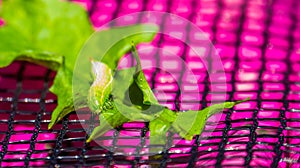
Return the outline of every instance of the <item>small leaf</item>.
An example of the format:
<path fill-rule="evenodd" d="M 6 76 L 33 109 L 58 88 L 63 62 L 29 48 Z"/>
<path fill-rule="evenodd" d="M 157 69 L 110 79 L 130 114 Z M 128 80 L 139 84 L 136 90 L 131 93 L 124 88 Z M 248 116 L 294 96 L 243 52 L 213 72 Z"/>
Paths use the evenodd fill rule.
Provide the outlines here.
<path fill-rule="evenodd" d="M 137 44 L 144 42 L 151 42 L 154 37 L 158 31 L 158 26 L 151 24 L 138 24 L 134 25 L 120 27 L 116 27 L 113 29 L 109 29 L 97 32 L 89 39 L 88 43 L 83 50 L 81 54 L 86 58 L 92 56 L 96 60 L 100 60 L 107 65 L 113 70 L 115 70 L 120 60 L 126 53 L 132 49 L 132 45 L 131 42 L 133 41 Z"/>
<path fill-rule="evenodd" d="M 178 114 L 175 112 L 165 107 L 161 113 L 157 114 L 155 119 L 151 121 L 150 122 L 149 126 L 150 132 L 150 143 L 151 145 L 158 144 L 162 145 L 166 143 L 166 134 L 167 132 L 170 128 L 172 124 L 176 119 Z"/>
<path fill-rule="evenodd" d="M 177 133 L 182 137 L 187 140 L 192 140 L 192 138 L 196 135 L 200 135 L 205 125 L 208 118 L 214 114 L 215 114 L 222 111 L 226 108 L 231 108 L 235 105 L 249 100 L 248 98 L 246 99 L 241 101 L 233 102 L 226 102 L 218 104 L 215 104 L 204 109 L 199 111 L 195 111 L 191 110 L 184 112 L 179 112 L 178 115 L 177 119 L 175 121 L 172 125 L 172 126 L 176 133 Z"/>
<path fill-rule="evenodd" d="M 116 71 L 114 77 L 112 94 L 114 101 L 118 102 L 118 108 L 120 112 L 127 115 L 131 120 L 138 119 L 145 121 L 149 121 L 149 119 L 153 119 L 153 114 L 160 112 L 165 108 L 159 104 L 150 87 L 143 73 L 141 65 L 139 56 L 137 54 L 134 44 L 132 44 L 132 51 L 137 63 L 134 67 L 124 69 Z M 130 112 L 129 114 L 128 109 Z"/>
<path fill-rule="evenodd" d="M 122 125 L 124 123 L 130 121 L 124 115 L 120 113 L 116 107 L 115 103 L 111 100 L 109 100 L 111 103 L 111 107 L 108 109 L 102 111 L 102 113 L 100 113 L 99 118 L 100 125 L 93 130 L 93 131 L 86 142 L 91 142 L 92 140 L 97 138 L 101 136 L 111 129 L 115 128 Z"/>
<path fill-rule="evenodd" d="M 101 113 L 99 116 L 100 125 L 95 128 L 94 129 L 87 140 L 85 141 L 88 143 L 89 143 L 93 140 L 103 135 L 108 131 L 114 128 L 112 127 L 111 126 L 106 120 Z"/>
<path fill-rule="evenodd" d="M 171 127 L 173 123 L 176 119 L 178 114 L 175 112 L 165 107 L 163 111 L 162 112 L 155 115 L 156 117 L 155 119 L 150 121 L 149 125 L 150 133 L 150 145 L 160 145 L 154 147 L 154 146 L 150 148 L 150 153 L 154 154 L 155 153 L 161 153 L 164 148 L 165 143 L 166 145 L 167 139 L 167 132 L 170 131 Z M 162 156 L 158 155 L 153 157 L 157 159 L 160 158 Z"/>
<path fill-rule="evenodd" d="M 59 121 L 65 116 L 71 112 L 75 110 L 73 104 L 72 93 L 70 90 L 72 87 L 72 83 L 69 82 L 72 81 L 72 72 L 67 69 L 66 67 L 62 66 L 61 66 L 58 71 L 54 80 L 55 85 L 50 88 L 50 91 L 56 94 L 58 103 L 57 107 L 56 107 L 52 113 L 51 121 L 50 122 L 48 126 L 48 129 L 50 129 Z"/>
<path fill-rule="evenodd" d="M 132 41 L 132 53 L 136 60 L 137 61 L 136 70 L 137 73 L 136 74 L 134 77 L 135 81 L 137 85 L 143 93 L 143 104 L 148 105 L 159 105 L 159 104 L 150 87 L 148 83 L 142 70 L 140 58 L 139 57 L 134 43 Z"/>

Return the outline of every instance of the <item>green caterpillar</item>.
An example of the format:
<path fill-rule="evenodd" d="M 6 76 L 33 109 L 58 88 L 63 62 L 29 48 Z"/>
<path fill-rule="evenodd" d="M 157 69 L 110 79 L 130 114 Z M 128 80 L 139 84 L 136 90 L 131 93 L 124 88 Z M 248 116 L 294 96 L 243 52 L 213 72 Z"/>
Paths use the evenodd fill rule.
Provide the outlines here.
<path fill-rule="evenodd" d="M 110 94 L 112 89 L 112 82 L 113 80 L 112 71 L 106 64 L 97 61 L 91 60 L 93 76 L 94 77 L 94 81 L 89 90 L 88 97 L 88 104 L 91 111 L 97 114 L 99 114 L 103 111 L 112 108 L 112 98 Z"/>

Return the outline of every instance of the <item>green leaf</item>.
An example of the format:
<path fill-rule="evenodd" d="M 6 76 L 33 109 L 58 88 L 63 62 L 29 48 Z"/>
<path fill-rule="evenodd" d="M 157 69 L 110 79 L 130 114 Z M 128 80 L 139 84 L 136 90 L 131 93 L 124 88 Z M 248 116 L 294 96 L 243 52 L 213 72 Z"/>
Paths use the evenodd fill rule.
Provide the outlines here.
<path fill-rule="evenodd" d="M 3 0 L 3 5 L 0 12 L 0 16 L 5 20 L 5 26 L 0 28 L 0 67 L 8 66 L 13 60 L 24 60 L 39 64 L 58 71 L 53 85 L 49 90 L 57 95 L 58 105 L 52 114 L 51 121 L 49 125 L 49 129 L 63 117 L 74 110 L 74 102 L 79 107 L 85 107 L 87 104 L 87 94 L 89 89 L 89 85 L 85 85 L 92 81 L 92 76 L 88 73 L 91 67 L 87 66 L 83 74 L 77 73 L 73 74 L 73 70 L 76 62 L 78 53 L 82 48 L 84 43 L 90 36 L 94 32 L 88 18 L 87 14 L 83 8 L 75 4 L 58 0 L 32 0 L 28 1 L 20 0 Z M 103 58 L 103 62 L 110 66 L 111 69 L 116 68 L 117 64 L 120 59 L 131 47 L 130 43 L 125 42 L 128 40 L 134 40 L 138 42 L 151 41 L 157 30 L 157 27 L 146 25 L 139 25 L 135 26 L 129 26 L 124 28 L 112 29 L 106 30 L 102 32 L 98 32 L 89 40 L 98 44 L 95 51 L 82 50 L 90 56 L 85 58 L 93 57 L 99 59 L 99 55 L 106 53 Z M 78 88 L 73 88 L 72 83 L 74 79 L 79 79 L 87 82 Z M 123 39 L 129 33 L 130 37 Z M 87 43 L 86 48 L 92 47 Z M 87 63 L 89 59 L 81 61 Z M 143 33 L 146 31 L 150 31 L 150 33 Z M 72 99 L 75 94 L 75 100 Z"/>
<path fill-rule="evenodd" d="M 140 59 L 138 55 L 134 44 L 132 42 L 132 51 L 133 55 L 136 60 L 136 65 L 133 67 L 116 71 L 114 77 L 112 95 L 114 100 L 118 105 L 118 109 L 121 113 L 126 114 L 127 117 L 133 121 L 136 120 L 148 121 L 152 119 L 155 113 L 163 111 L 164 107 L 159 104 L 150 87 L 146 79 L 141 66 Z"/>
<path fill-rule="evenodd" d="M 134 78 L 133 79 L 136 69 L 137 68 L 126 68 L 128 69 L 118 70 L 116 71 L 114 77 L 112 88 L 112 93 L 113 100 L 116 104 L 118 110 L 128 118 L 132 120 L 143 120 L 143 117 L 139 116 L 142 112 L 143 108 L 143 104 L 141 104 L 142 100 L 142 93 L 140 89 L 135 85 Z"/>
<path fill-rule="evenodd" d="M 71 112 L 75 110 L 73 105 L 72 92 L 72 83 L 69 81 L 72 81 L 72 72 L 68 70 L 65 66 L 61 66 L 58 71 L 54 80 L 54 84 L 50 89 L 50 91 L 57 95 L 57 106 L 52 113 L 51 120 L 48 126 L 48 129 L 50 129 L 59 121 L 65 116 Z"/>
<path fill-rule="evenodd" d="M 143 121 L 150 121 L 150 144 L 164 144 L 166 139 L 166 134 L 169 129 L 176 118 L 177 114 L 165 107 L 161 106 L 158 102 L 151 89 L 146 79 L 142 70 L 140 59 L 134 44 L 132 42 L 132 54 L 136 61 L 136 66 L 134 67 L 116 71 L 114 78 L 113 85 L 113 89 L 112 93 L 114 100 L 118 105 L 118 110 L 126 116 L 132 121 L 142 120 Z"/>
<path fill-rule="evenodd" d="M 94 129 L 91 134 L 90 133 L 88 140 L 87 138 L 86 142 L 89 143 L 93 140 L 94 140 L 99 137 L 103 135 L 108 131 L 114 128 L 112 127 L 111 126 L 106 120 L 108 120 L 104 118 L 103 115 L 99 115 L 99 117 L 100 125 L 95 128 Z"/>
<path fill-rule="evenodd" d="M 75 108 L 80 107 L 87 106 L 86 102 L 80 101 L 87 99 L 88 94 L 81 94 L 84 93 L 88 93 L 91 85 L 94 81 L 93 78 L 93 74 L 89 73 L 92 68 L 91 67 L 90 58 L 96 61 L 99 61 L 105 64 L 114 71 L 117 67 L 118 63 L 123 56 L 132 48 L 131 41 L 134 41 L 138 44 L 144 42 L 150 42 L 156 34 L 158 30 L 158 27 L 151 24 L 139 24 L 137 25 L 128 26 L 122 27 L 118 27 L 94 33 L 87 42 L 84 46 L 78 58 L 79 60 L 75 66 L 74 70 L 73 85 Z"/>
<path fill-rule="evenodd" d="M 133 41 L 137 44 L 144 42 L 150 42 L 154 37 L 158 31 L 158 26 L 151 24 L 136 24 L 138 25 L 133 25 L 121 27 L 116 27 L 112 29 L 109 29 L 97 32 L 94 33 L 87 42 L 81 52 L 80 57 L 83 62 L 78 62 L 78 66 L 85 68 L 85 70 L 90 70 L 90 65 L 88 60 L 83 60 L 84 59 L 92 57 L 95 61 L 96 60 L 103 62 L 113 70 L 115 70 L 120 60 L 127 52 L 131 50 L 132 46 L 131 42 Z"/>
<path fill-rule="evenodd" d="M 109 108 L 104 111 L 99 115 L 99 119 L 100 125 L 95 128 L 87 140 L 87 142 L 91 142 L 92 140 L 97 138 L 101 136 L 107 132 L 108 131 L 112 129 L 122 125 L 124 123 L 129 121 L 129 119 L 124 116 L 124 115 L 120 113 L 116 107 L 115 103 L 111 100 L 111 104 L 110 108 Z"/>
<path fill-rule="evenodd" d="M 175 121 L 172 125 L 172 127 L 175 131 L 177 133 L 183 138 L 187 140 L 192 140 L 192 138 L 196 135 L 200 135 L 205 125 L 208 118 L 214 114 L 222 111 L 227 108 L 231 108 L 235 105 L 249 100 L 250 99 L 245 99 L 245 100 L 234 102 L 226 102 L 218 104 L 215 104 L 204 109 L 199 111 L 195 111 L 191 110 L 184 112 L 179 112 L 178 115 L 177 119 Z"/>
<path fill-rule="evenodd" d="M 121 125 L 125 122 L 134 121 L 149 121 L 154 119 L 156 117 L 152 114 L 145 114 L 144 112 L 149 108 L 151 109 L 151 113 L 163 111 L 164 107 L 158 104 L 158 102 L 152 92 L 146 80 L 143 72 L 141 68 L 140 58 L 138 56 L 134 44 L 132 44 L 132 50 L 137 63 L 134 67 L 124 69 L 115 71 L 114 78 L 112 85 L 111 99 L 107 102 L 113 104 L 113 108 L 100 107 L 102 113 L 99 114 L 100 126 L 95 128 L 87 141 L 88 142 L 102 135 L 110 129 Z M 96 109 L 92 108 L 90 109 L 95 111 L 99 111 L 99 106 L 97 106 Z M 144 98 L 146 98 L 149 104 L 144 104 Z M 98 97 L 96 93 L 90 95 L 94 97 Z M 99 93 L 102 91 L 92 90 Z M 105 85 L 106 88 L 109 85 Z M 93 104 L 93 102 L 88 102 L 91 103 Z"/>
<path fill-rule="evenodd" d="M 166 144 L 167 135 L 166 135 L 169 130 L 171 127 L 172 123 L 176 120 L 178 113 L 171 110 L 165 107 L 161 113 L 155 116 L 157 117 L 149 123 L 150 135 L 150 144 L 153 145 L 162 145 Z M 157 152 L 161 150 L 162 149 L 156 148 L 156 150 L 151 150 L 151 152 Z"/>
<path fill-rule="evenodd" d="M 216 113 L 221 111 L 225 108 L 230 108 L 239 103 L 246 101 L 246 100 L 234 102 L 228 102 L 213 105 L 200 111 L 176 112 L 160 105 L 151 90 L 145 78 L 141 65 L 140 60 L 135 47 L 133 43 L 132 48 L 133 55 L 136 60 L 136 65 L 133 67 L 115 71 L 114 78 L 112 85 L 112 90 L 110 102 L 114 104 L 113 109 L 103 110 L 99 117 L 100 122 L 100 126 L 96 127 L 89 138 L 88 142 L 102 135 L 107 131 L 121 125 L 125 122 L 136 121 L 150 121 L 149 125 L 150 131 L 150 145 L 162 145 L 166 144 L 167 134 L 168 131 L 173 131 L 178 134 L 183 138 L 190 140 L 192 139 L 194 135 L 199 135 L 202 131 L 208 117 Z M 163 149 L 162 147 L 150 148 L 151 152 L 159 153 Z M 148 102 L 144 101 L 146 98 Z"/>
<path fill-rule="evenodd" d="M 49 127 L 50 128 L 65 115 L 74 110 L 72 96 L 72 80 L 73 68 L 79 52 L 87 38 L 93 33 L 93 30 L 85 10 L 78 5 L 69 2 L 65 2 L 58 0 L 32 0 L 28 1 L 20 0 L 3 0 L 3 4 L 0 12 L 0 16 L 5 20 L 5 26 L 0 28 L 0 35 L 1 39 L 0 44 L 0 68 L 8 65 L 15 60 L 24 60 L 39 64 L 58 71 L 53 85 L 50 89 L 53 93 L 57 95 L 58 101 L 58 105 L 52 114 L 52 118 Z"/>
<path fill-rule="evenodd" d="M 19 52 L 17 53 L 12 51 L 10 52 L 1 52 L 0 55 L 0 68 L 3 67 L 7 66 L 12 63 L 15 59 L 15 56 L 18 55 L 18 58 L 16 59 L 23 61 L 33 62 L 40 65 L 45 66 L 52 70 L 58 70 L 60 66 L 63 62 L 63 57 L 60 55 L 56 55 L 52 53 L 42 52 L 44 53 L 39 53 L 28 50 L 24 50 L 23 52 Z"/>
<path fill-rule="evenodd" d="M 52 65 L 53 57 L 61 56 L 65 56 L 66 61 L 65 62 L 67 67 L 72 70 L 77 55 L 86 39 L 88 38 L 93 31 L 87 15 L 84 9 L 78 5 L 71 3 L 58 0 L 32 0 L 28 1 L 20 0 L 3 0 L 1 8 L 0 15 L 5 21 L 5 26 L 0 28 L 0 35 L 1 39 L 0 44 L 0 67 L 6 66 L 16 59 L 29 57 L 29 60 L 35 63 L 39 63 L 39 61 L 49 62 L 49 64 L 46 63 L 42 64 L 52 69 Z M 10 57 L 5 57 L 8 53 Z M 39 55 L 39 57 L 35 57 L 35 55 Z"/>
<path fill-rule="evenodd" d="M 126 122 L 139 120 L 146 121 L 150 121 L 150 129 L 151 133 L 150 140 L 152 144 L 165 144 L 167 131 L 172 130 L 176 132 L 185 139 L 191 140 L 194 135 L 199 135 L 202 131 L 205 125 L 207 118 L 225 108 L 229 108 L 244 101 L 234 102 L 227 102 L 208 107 L 200 111 L 174 112 L 160 105 L 151 90 L 142 71 L 139 58 L 136 51 L 135 46 L 130 43 L 134 40 L 136 43 L 147 42 L 152 40 L 157 31 L 157 27 L 153 25 L 137 25 L 105 30 L 105 31 L 95 33 L 89 40 L 80 53 L 80 61 L 75 65 L 77 60 L 77 56 L 87 38 L 94 32 L 84 9 L 74 4 L 57 0 L 32 0 L 28 1 L 20 0 L 3 0 L 3 4 L 1 8 L 0 15 L 5 21 L 6 25 L 0 28 L 0 67 L 8 66 L 13 60 L 24 60 L 39 64 L 58 71 L 53 85 L 50 89 L 58 98 L 58 105 L 54 111 L 48 128 L 50 128 L 66 115 L 74 110 L 74 103 L 81 107 L 87 106 L 92 100 L 88 100 L 88 94 L 90 89 L 90 85 L 94 80 L 91 73 L 87 73 L 91 68 L 89 58 L 100 61 L 105 64 L 114 72 L 121 58 L 132 48 L 133 54 L 138 64 L 132 68 L 121 70 L 117 70 L 114 76 L 115 80 L 112 85 L 112 99 L 107 101 L 110 92 L 105 90 L 100 95 L 104 95 L 105 98 L 99 100 L 99 106 L 91 107 L 94 110 L 110 103 L 113 104 L 104 110 L 99 116 L 100 124 L 93 132 L 88 141 L 102 135 L 108 130 L 119 126 Z M 79 81 L 80 84 L 74 86 L 74 81 Z M 91 91 L 92 94 L 98 92 L 101 88 L 96 91 Z M 99 94 L 91 97 L 99 97 Z M 111 84 L 105 83 L 105 86 Z"/>
<path fill-rule="evenodd" d="M 99 32 L 94 33 L 87 42 L 80 53 L 79 57 L 74 69 L 73 74 L 73 92 L 68 93 L 68 96 L 73 95 L 74 104 L 77 109 L 80 108 L 89 106 L 90 107 L 94 105 L 91 101 L 92 98 L 87 95 L 95 94 L 90 91 L 91 83 L 95 82 L 93 78 L 94 74 L 90 70 L 92 69 L 90 61 L 92 59 L 96 61 L 98 60 L 107 65 L 110 69 L 114 70 L 117 66 L 117 64 L 120 60 L 130 49 L 132 43 L 126 43 L 127 41 L 136 40 L 140 43 L 141 42 L 147 42 L 152 40 L 157 31 L 157 27 L 156 26 L 144 24 L 145 25 L 137 25 L 124 27 L 114 28 L 107 30 Z M 51 120 L 49 127 L 50 128 L 57 122 L 66 115 L 74 110 L 74 107 L 66 106 L 62 106 L 63 109 L 67 109 L 66 112 L 62 113 L 58 110 L 53 112 Z M 92 111 L 96 111 L 96 108 L 93 108 Z M 107 95 L 107 91 L 105 94 Z"/>
<path fill-rule="evenodd" d="M 134 43 L 132 41 L 132 54 L 135 58 L 137 63 L 136 68 L 136 72 L 137 72 L 135 76 L 134 77 L 136 84 L 139 87 L 143 94 L 143 104 L 148 105 L 159 105 L 159 104 L 150 87 L 148 83 L 142 70 L 140 58 L 139 57 Z"/>

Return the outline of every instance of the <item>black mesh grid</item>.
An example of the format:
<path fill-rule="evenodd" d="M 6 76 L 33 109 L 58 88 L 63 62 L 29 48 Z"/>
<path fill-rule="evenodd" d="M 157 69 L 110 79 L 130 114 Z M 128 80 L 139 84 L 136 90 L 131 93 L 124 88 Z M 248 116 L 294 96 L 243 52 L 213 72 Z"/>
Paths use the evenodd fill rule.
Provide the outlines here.
<path fill-rule="evenodd" d="M 217 45 L 234 46 L 233 58 L 227 55 L 222 56 L 222 61 L 231 63 L 231 68 L 225 69 L 226 74 L 229 78 L 227 84 L 230 88 L 227 93 L 229 100 L 237 100 L 237 94 L 244 94 L 252 96 L 248 108 L 232 109 L 224 112 L 224 116 L 214 131 L 214 136 L 206 136 L 207 128 L 201 136 L 197 136 L 190 143 L 177 145 L 169 150 L 164 150 L 162 159 L 156 160 L 138 155 L 147 141 L 148 123 L 141 123 L 141 127 L 131 126 L 120 128 L 126 130 L 139 132 L 139 136 L 129 138 L 138 139 L 140 145 L 118 145 L 119 136 L 117 130 L 113 135 L 102 138 L 112 139 L 112 149 L 119 148 L 129 148 L 134 149 L 133 157 L 126 157 L 109 151 L 94 143 L 86 144 L 87 135 L 79 122 L 89 124 L 94 122 L 94 116 L 89 116 L 88 120 L 80 121 L 74 112 L 48 132 L 47 128 L 51 114 L 56 105 L 56 97 L 48 91 L 52 83 L 55 73 L 39 66 L 24 62 L 16 62 L 6 68 L 0 69 L 0 136 L 1 140 L 0 165 L 7 166 L 22 167 L 26 166 L 35 167 L 97 166 L 102 167 L 140 167 L 150 165 L 164 167 L 288 167 L 298 167 L 300 152 L 299 142 L 300 135 L 298 122 L 300 121 L 299 108 L 299 83 L 298 70 L 300 63 L 299 54 L 293 59 L 293 54 L 299 51 L 299 35 L 298 9 L 299 4 L 297 0 L 287 2 L 293 9 L 284 12 L 284 16 L 289 18 L 292 22 L 288 28 L 286 35 L 277 34 L 271 31 L 274 15 L 279 12 L 273 7 L 284 2 L 277 0 L 265 2 L 265 21 L 260 32 L 263 38 L 263 45 L 255 45 L 244 44 L 241 37 L 245 28 L 248 6 L 261 2 L 242 0 L 239 7 L 240 14 L 236 28 L 229 31 L 237 36 L 232 42 L 220 41 L 218 34 L 222 27 L 218 24 L 224 17 L 224 9 L 227 8 L 228 2 L 216 0 L 217 10 L 211 29 L 213 43 Z M 260 59 L 254 60 L 243 59 L 238 49 L 246 45 L 258 47 L 262 55 Z M 284 40 L 283 44 L 278 47 L 286 51 L 283 59 L 278 59 L 276 54 L 272 57 L 266 55 L 274 37 Z M 250 68 L 245 72 L 254 73 L 258 76 L 245 82 L 237 76 L 241 68 L 246 61 L 258 62 L 257 67 Z M 206 75 L 200 83 L 204 86 L 199 103 L 205 108 L 209 102 L 209 77 L 207 72 L 198 72 Z M 171 91 L 176 95 L 174 100 L 169 101 L 178 111 L 180 107 L 180 90 Z M 156 70 L 151 74 L 150 83 L 153 88 L 157 87 L 160 71 Z M 97 10 L 97 0 L 93 0 L 89 13 L 91 17 Z M 197 9 L 194 7 L 187 18 L 191 21 L 197 14 Z M 172 12 L 173 0 L 168 0 L 166 12 Z M 243 90 L 237 86 L 244 85 L 255 85 L 254 89 Z M 278 67 L 273 73 L 269 66 L 270 61 L 274 61 Z M 190 2 L 192 6 L 201 6 L 204 1 L 195 0 Z M 111 17 L 116 18 L 123 9 L 117 7 Z M 155 53 L 156 64 L 161 64 L 159 53 Z M 182 57 L 184 61 L 187 56 L 187 48 L 184 47 Z M 147 10 L 148 1 L 144 0 L 142 10 Z M 178 84 L 183 84 L 183 75 L 179 74 Z M 172 152 L 176 148 L 186 149 L 180 153 Z M 165 39 L 161 38 L 158 42 L 158 46 L 162 45 Z M 170 139 L 166 147 L 172 144 Z M 92 125 L 87 133 L 92 132 Z M 119 0 L 118 5 L 124 2 Z"/>

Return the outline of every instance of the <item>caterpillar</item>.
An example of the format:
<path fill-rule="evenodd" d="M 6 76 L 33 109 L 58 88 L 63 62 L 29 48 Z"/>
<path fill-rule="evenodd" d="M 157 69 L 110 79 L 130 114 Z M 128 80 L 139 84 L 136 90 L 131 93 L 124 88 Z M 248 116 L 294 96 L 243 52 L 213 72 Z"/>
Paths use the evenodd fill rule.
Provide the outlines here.
<path fill-rule="evenodd" d="M 97 114 L 101 113 L 104 110 L 108 110 L 106 109 L 112 108 L 112 96 L 110 95 L 112 88 L 112 79 L 113 81 L 112 71 L 106 64 L 97 61 L 91 60 L 93 76 L 94 77 L 94 81 L 91 86 L 89 90 L 88 97 L 88 104 L 91 111 Z"/>

